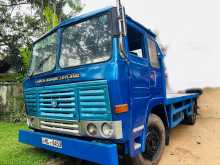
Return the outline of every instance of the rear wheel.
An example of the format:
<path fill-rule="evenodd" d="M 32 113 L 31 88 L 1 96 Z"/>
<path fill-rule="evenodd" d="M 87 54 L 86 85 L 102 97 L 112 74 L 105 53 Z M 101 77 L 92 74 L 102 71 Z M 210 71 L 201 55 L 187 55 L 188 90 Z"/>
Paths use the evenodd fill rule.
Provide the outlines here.
<path fill-rule="evenodd" d="M 159 162 L 163 153 L 165 146 L 165 128 L 163 123 L 161 119 L 156 115 L 155 114 L 151 114 L 148 121 L 148 130 L 146 135 L 145 150 L 144 152 L 139 154 L 137 157 L 133 158 L 132 157 L 132 161 L 133 165 L 157 165 Z"/>
<path fill-rule="evenodd" d="M 185 93 L 198 93 L 200 96 L 203 92 L 204 91 L 200 88 L 190 88 L 192 89 L 187 89 L 186 88 Z"/>
<path fill-rule="evenodd" d="M 193 103 L 193 105 L 192 109 L 193 107 L 192 111 L 192 115 L 188 116 L 186 116 L 184 120 L 186 124 L 193 125 L 196 123 L 197 117 L 197 107 L 195 103 Z"/>

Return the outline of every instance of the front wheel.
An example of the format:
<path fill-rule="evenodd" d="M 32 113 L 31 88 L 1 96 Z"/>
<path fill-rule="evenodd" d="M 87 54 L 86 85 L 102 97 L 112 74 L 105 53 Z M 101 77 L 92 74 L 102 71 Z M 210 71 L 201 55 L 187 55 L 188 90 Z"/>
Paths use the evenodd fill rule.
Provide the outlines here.
<path fill-rule="evenodd" d="M 165 146 L 165 139 L 166 135 L 165 134 L 165 128 L 163 123 L 161 119 L 156 115 L 155 114 L 151 114 L 148 121 L 148 130 L 146 135 L 145 150 L 144 152 L 139 154 L 137 157 L 133 158 L 132 159 L 133 165 L 157 165 L 159 162 L 163 153 Z"/>

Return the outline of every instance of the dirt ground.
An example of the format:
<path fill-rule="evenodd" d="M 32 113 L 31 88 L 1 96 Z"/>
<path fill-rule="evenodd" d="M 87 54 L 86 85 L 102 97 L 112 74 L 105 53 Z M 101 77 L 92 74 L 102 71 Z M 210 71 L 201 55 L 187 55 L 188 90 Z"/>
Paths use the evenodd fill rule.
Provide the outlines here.
<path fill-rule="evenodd" d="M 166 147 L 166 148 L 161 161 L 159 165 L 216 165 L 220 165 L 220 105 L 220 88 L 205 88 L 203 95 L 199 99 L 198 103 L 200 108 L 197 123 L 193 126 L 181 125 L 171 131 L 171 138 L 170 145 Z"/>

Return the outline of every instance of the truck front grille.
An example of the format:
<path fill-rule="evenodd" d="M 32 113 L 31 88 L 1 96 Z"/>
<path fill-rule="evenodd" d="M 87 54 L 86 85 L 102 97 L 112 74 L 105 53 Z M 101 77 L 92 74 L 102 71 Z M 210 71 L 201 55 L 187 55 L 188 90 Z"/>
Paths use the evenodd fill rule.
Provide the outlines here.
<path fill-rule="evenodd" d="M 72 122 L 74 121 L 69 122 L 54 121 L 45 120 L 41 120 L 40 123 L 40 128 L 43 130 L 59 133 L 61 133 L 73 135 L 78 135 L 80 134 L 80 130 L 79 123 L 77 122 Z"/>
<path fill-rule="evenodd" d="M 82 120 L 103 120 L 107 121 L 112 120 L 112 116 L 109 95 L 107 81 L 105 80 L 100 80 L 96 81 L 92 81 L 72 83 L 46 86 L 30 88 L 24 90 L 25 100 L 27 108 L 28 114 L 41 118 L 45 118 L 57 120 L 73 120 L 77 121 Z M 32 111 L 36 113 L 28 113 Z"/>
<path fill-rule="evenodd" d="M 75 91 L 72 89 L 59 89 L 51 91 L 53 90 L 47 91 L 49 90 L 44 90 L 40 91 L 39 96 L 39 107 L 40 113 L 42 116 L 55 117 L 67 117 L 69 118 L 74 116 L 76 111 L 75 96 Z"/>
<path fill-rule="evenodd" d="M 37 97 L 36 92 L 32 91 L 27 91 L 29 92 L 26 92 L 24 96 L 26 109 L 27 109 L 29 114 L 32 115 L 34 115 L 37 111 Z"/>
<path fill-rule="evenodd" d="M 79 108 L 81 113 L 80 116 L 83 119 L 93 119 L 91 118 L 96 117 L 100 116 L 105 117 L 111 114 L 109 102 L 105 101 L 109 99 L 106 91 L 107 91 L 106 87 L 100 86 L 96 86 L 94 87 L 90 87 L 80 88 L 79 93 Z"/>

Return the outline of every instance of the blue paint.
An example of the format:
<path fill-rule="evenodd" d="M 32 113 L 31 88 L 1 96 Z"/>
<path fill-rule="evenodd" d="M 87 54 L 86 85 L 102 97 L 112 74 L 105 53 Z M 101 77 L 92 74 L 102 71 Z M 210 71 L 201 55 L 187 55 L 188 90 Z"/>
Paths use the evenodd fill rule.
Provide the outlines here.
<path fill-rule="evenodd" d="M 41 148 L 55 152 L 66 155 L 94 162 L 104 165 L 118 165 L 118 155 L 117 148 L 116 144 L 106 144 L 98 142 L 92 141 L 88 141 L 71 138 L 63 136 L 58 136 L 44 133 L 28 131 L 21 130 L 20 132 L 19 130 L 19 142 L 25 143 L 26 144 L 30 144 L 38 148 Z M 55 140 L 58 140 L 62 142 L 62 148 L 57 148 L 42 144 L 42 138 L 47 138 Z"/>
<path fill-rule="evenodd" d="M 145 150 L 145 144 L 147 129 L 147 122 L 153 108 L 159 105 L 164 107 L 163 111 L 166 119 L 165 124 L 169 128 L 176 127 L 183 119 L 184 115 L 192 115 L 192 102 L 197 99 L 198 94 L 190 94 L 169 98 L 166 92 L 166 81 L 164 61 L 164 55 L 155 39 L 156 35 L 148 29 L 127 16 L 127 26 L 142 34 L 143 40 L 142 45 L 143 53 L 143 57 L 139 57 L 129 51 L 128 36 L 124 38 L 127 60 L 121 57 L 119 50 L 118 36 L 112 36 L 112 56 L 108 61 L 100 63 L 84 65 L 71 68 L 62 69 L 59 67 L 60 45 L 62 41 L 61 34 L 62 28 L 100 14 L 111 11 L 111 7 L 80 16 L 74 17 L 62 23 L 38 40 L 36 42 L 55 31 L 58 31 L 58 42 L 56 66 L 54 70 L 31 77 L 26 77 L 24 81 L 24 94 L 26 105 L 26 110 L 28 115 L 50 120 L 57 119 L 61 120 L 92 121 L 122 121 L 123 138 L 118 140 L 109 140 L 109 142 L 114 144 L 107 144 L 92 142 L 85 140 L 80 140 L 73 137 L 69 138 L 42 133 L 21 131 L 20 134 L 20 141 L 29 144 L 64 154 L 105 164 L 108 161 L 116 164 L 117 154 L 115 144 L 123 144 L 126 147 L 124 153 L 134 157 Z M 67 147 L 62 150 L 56 150 L 52 148 L 41 145 L 39 139 L 43 136 L 56 138 L 64 140 L 65 144 L 75 145 L 77 149 L 73 147 L 71 150 Z M 160 68 L 155 68 L 151 65 L 148 51 L 147 38 L 152 39 L 156 46 Z M 53 81 L 41 83 L 35 83 L 40 80 L 62 76 L 69 74 L 80 74 L 78 78 Z M 114 112 L 115 106 L 121 104 L 128 104 L 128 112 L 117 114 Z M 91 155 L 85 155 L 85 150 L 89 147 L 94 147 L 91 151 Z M 132 130 L 144 124 L 144 129 L 136 132 Z M 140 149 L 134 149 L 134 142 L 142 144 Z M 177 103 L 182 105 L 179 107 L 175 107 Z M 83 150 L 83 152 L 78 152 L 78 150 Z M 53 109 L 52 104 L 56 105 Z M 36 139 L 36 142 L 30 139 Z"/>
<path fill-rule="evenodd" d="M 103 121 L 108 120 L 112 120 L 112 114 L 111 112 L 109 96 L 107 82 L 106 80 L 97 80 L 99 81 L 85 82 L 71 83 L 58 85 L 48 86 L 29 88 L 24 90 L 25 101 L 27 110 L 33 115 L 37 116 L 41 118 L 45 118 L 69 120 L 101 120 Z M 52 102 L 57 101 L 57 106 L 53 108 Z M 36 97 L 38 99 L 32 99 Z"/>
<path fill-rule="evenodd" d="M 188 100 L 197 98 L 199 95 L 200 94 L 194 93 L 190 94 L 187 94 L 179 97 L 167 98 L 165 102 L 167 105 L 174 103 L 183 101 L 184 100 Z"/>

